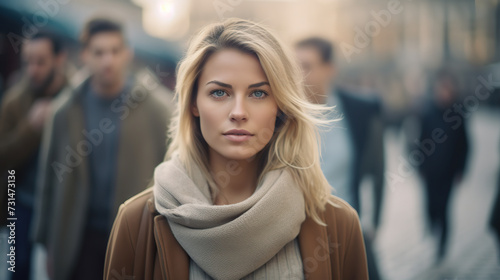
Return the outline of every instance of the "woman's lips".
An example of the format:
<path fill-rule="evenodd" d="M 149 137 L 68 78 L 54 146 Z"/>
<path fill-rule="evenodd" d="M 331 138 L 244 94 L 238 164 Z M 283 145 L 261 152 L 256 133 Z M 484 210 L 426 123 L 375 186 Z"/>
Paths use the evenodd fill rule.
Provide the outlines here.
<path fill-rule="evenodd" d="M 243 142 L 249 140 L 254 135 L 244 134 L 224 134 L 224 137 L 229 140 L 235 142 Z"/>
<path fill-rule="evenodd" d="M 225 138 L 231 141 L 236 142 L 243 142 L 248 140 L 254 135 L 249 132 L 249 131 L 242 129 L 232 129 L 228 131 L 227 131 L 224 133 L 223 134 Z"/>

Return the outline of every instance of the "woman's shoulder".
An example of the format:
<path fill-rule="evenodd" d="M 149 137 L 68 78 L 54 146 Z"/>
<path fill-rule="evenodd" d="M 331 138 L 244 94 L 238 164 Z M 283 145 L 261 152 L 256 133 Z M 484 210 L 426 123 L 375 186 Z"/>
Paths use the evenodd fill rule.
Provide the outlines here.
<path fill-rule="evenodd" d="M 152 188 L 149 188 L 130 198 L 121 205 L 115 218 L 110 238 L 113 242 L 118 243 L 121 247 L 125 244 L 131 245 L 132 248 L 136 248 L 137 242 L 140 232 L 140 227 L 147 227 L 152 221 L 152 217 L 154 214 L 154 202 L 152 202 L 153 194 Z"/>
<path fill-rule="evenodd" d="M 313 271 L 311 275 L 316 275 L 314 278 L 322 279 L 327 277 L 319 271 L 323 271 L 327 274 L 331 272 L 333 277 L 330 279 L 368 279 L 364 242 L 358 215 L 355 209 L 342 199 L 332 195 L 328 199 L 325 209 L 319 213 L 322 221 L 326 226 L 321 225 L 308 216 L 301 230 L 301 249 L 307 258 L 316 259 L 320 249 L 329 252 L 329 262 L 323 263 L 317 261 L 317 264 L 327 265 L 330 264 L 330 269 L 317 270 Z"/>
<path fill-rule="evenodd" d="M 324 215 L 325 223 L 330 227 L 334 227 L 338 229 L 342 229 L 347 230 L 346 233 L 348 236 L 350 231 L 359 226 L 360 222 L 358 213 L 351 205 L 344 200 L 336 196 L 331 195 L 327 204 L 325 208 Z"/>
<path fill-rule="evenodd" d="M 334 195 L 330 195 L 328 199 L 329 203 L 327 203 L 327 206 L 325 211 L 335 211 L 338 213 L 336 214 L 345 215 L 357 214 L 357 211 L 347 202 L 343 199 L 339 197 Z"/>
<path fill-rule="evenodd" d="M 127 212 L 133 212 L 137 210 L 141 209 L 149 202 L 147 201 L 153 198 L 153 189 L 154 188 L 150 187 L 135 195 L 124 202 L 120 207 L 120 208 L 124 208 Z"/>
<path fill-rule="evenodd" d="M 331 244 L 330 254 L 332 267 L 340 268 L 339 271 L 333 272 L 335 275 L 334 279 L 368 279 L 367 265 L 364 241 L 358 214 L 356 210 L 344 200 L 338 197 L 332 195 L 329 199 L 329 201 L 323 214 L 323 218 L 326 225 L 326 234 L 328 237 L 327 244 Z"/>
<path fill-rule="evenodd" d="M 152 188 L 149 188 L 130 198 L 121 205 L 113 225 L 108 242 L 104 272 L 105 279 L 114 279 L 117 270 L 123 275 L 128 275 L 134 278 L 144 279 L 145 272 L 147 267 L 152 267 L 149 262 L 151 259 L 148 254 L 151 253 L 145 244 L 154 244 L 154 236 L 152 228 L 154 215 L 149 209 L 154 208 L 154 202 L 152 202 L 153 194 Z"/>
<path fill-rule="evenodd" d="M 132 228 L 136 227 L 140 224 L 144 214 L 145 207 L 148 207 L 148 213 L 151 214 L 156 211 L 154 207 L 153 196 L 153 189 L 154 188 L 150 187 L 130 198 L 123 203 L 122 204 L 119 209 L 114 223 L 126 223 L 129 228 L 132 227 Z"/>

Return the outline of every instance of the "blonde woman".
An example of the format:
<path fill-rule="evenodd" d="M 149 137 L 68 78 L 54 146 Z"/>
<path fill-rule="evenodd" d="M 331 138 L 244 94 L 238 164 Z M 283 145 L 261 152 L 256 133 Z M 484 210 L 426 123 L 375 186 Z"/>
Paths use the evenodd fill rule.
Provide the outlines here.
<path fill-rule="evenodd" d="M 155 170 L 153 186 L 124 203 L 120 208 L 109 240 L 105 266 L 105 279 L 200 279 L 368 279 L 365 252 L 358 215 L 346 202 L 330 194 L 331 189 L 320 168 L 319 155 L 318 127 L 329 123 L 321 118 L 328 108 L 307 102 L 297 66 L 287 50 L 267 29 L 255 23 L 238 18 L 205 27 L 192 41 L 185 57 L 178 67 L 176 93 L 178 102 L 177 113 L 170 131 L 171 143 L 165 159 Z"/>

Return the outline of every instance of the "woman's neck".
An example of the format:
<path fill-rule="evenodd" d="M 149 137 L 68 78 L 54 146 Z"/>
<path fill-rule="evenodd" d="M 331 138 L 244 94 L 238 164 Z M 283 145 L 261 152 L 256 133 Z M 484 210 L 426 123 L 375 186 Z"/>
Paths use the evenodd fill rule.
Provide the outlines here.
<path fill-rule="evenodd" d="M 210 166 L 210 171 L 214 180 L 218 187 L 218 192 L 215 199 L 214 204 L 219 205 L 233 204 L 243 201 L 252 195 L 256 189 L 258 176 L 258 161 L 256 157 L 246 160 L 236 160 L 228 159 L 211 149 L 210 150 L 209 160 Z"/>

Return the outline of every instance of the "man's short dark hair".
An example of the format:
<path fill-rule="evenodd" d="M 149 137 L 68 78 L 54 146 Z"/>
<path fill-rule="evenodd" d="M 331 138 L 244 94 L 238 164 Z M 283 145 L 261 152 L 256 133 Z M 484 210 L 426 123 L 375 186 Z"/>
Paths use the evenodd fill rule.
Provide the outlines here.
<path fill-rule="evenodd" d="M 52 45 L 52 50 L 54 55 L 57 55 L 61 53 L 64 49 L 64 45 L 63 40 L 60 36 L 53 32 L 48 30 L 40 30 L 33 35 L 28 39 L 31 41 L 45 39 L 50 41 Z"/>
<path fill-rule="evenodd" d="M 80 41 L 84 47 L 88 45 L 92 37 L 100 33 L 109 32 L 114 32 L 119 33 L 123 38 L 123 29 L 121 24 L 115 21 L 109 19 L 103 18 L 94 18 L 87 22 L 82 32 L 80 37 Z"/>
<path fill-rule="evenodd" d="M 330 63 L 334 62 L 334 49 L 333 44 L 329 41 L 325 39 L 318 37 L 312 37 L 310 38 L 304 39 L 300 41 L 296 44 L 296 47 L 301 48 L 314 48 L 319 54 L 321 58 L 324 63 Z"/>

